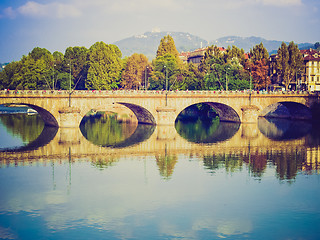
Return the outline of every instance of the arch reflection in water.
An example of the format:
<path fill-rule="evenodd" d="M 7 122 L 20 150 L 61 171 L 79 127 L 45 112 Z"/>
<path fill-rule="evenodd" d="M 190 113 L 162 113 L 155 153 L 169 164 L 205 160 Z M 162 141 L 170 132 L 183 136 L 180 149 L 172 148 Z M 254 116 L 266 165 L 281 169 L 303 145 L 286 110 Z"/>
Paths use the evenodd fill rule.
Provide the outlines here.
<path fill-rule="evenodd" d="M 54 138 L 57 132 L 58 128 L 49 127 L 45 126 L 43 121 L 38 114 L 28 115 L 29 114 L 19 112 L 15 114 L 0 114 L 0 127 L 7 129 L 2 131 L 7 136 L 0 139 L 0 151 L 11 151 L 15 152 L 24 151 L 28 151 L 33 150 L 46 145 Z"/>
<path fill-rule="evenodd" d="M 131 146 L 144 141 L 150 137 L 154 131 L 155 127 L 154 125 L 129 123 L 120 123 L 114 115 L 94 115 L 86 118 L 81 122 L 80 128 L 81 132 L 86 139 L 96 145 L 105 147 L 120 148 Z"/>
<path fill-rule="evenodd" d="M 220 122 L 219 118 L 214 118 L 216 119 L 206 121 L 200 120 L 202 119 L 184 121 L 180 120 L 177 121 L 175 127 L 180 136 L 187 140 L 191 142 L 200 143 L 214 143 L 224 141 L 231 138 L 239 129 L 241 123 Z"/>
<path fill-rule="evenodd" d="M 274 140 L 290 140 L 297 139 L 301 138 L 305 136 L 310 132 L 312 128 L 312 124 L 310 122 L 304 121 L 300 121 L 287 119 L 275 118 L 259 118 L 258 121 L 258 127 L 261 133 L 267 137 Z"/>

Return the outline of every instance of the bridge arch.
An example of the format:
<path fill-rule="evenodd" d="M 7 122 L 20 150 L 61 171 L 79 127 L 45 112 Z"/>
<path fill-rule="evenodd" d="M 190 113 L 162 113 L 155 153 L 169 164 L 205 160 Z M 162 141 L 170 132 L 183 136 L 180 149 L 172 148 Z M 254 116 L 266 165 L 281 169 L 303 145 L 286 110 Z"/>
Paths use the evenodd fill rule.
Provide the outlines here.
<path fill-rule="evenodd" d="M 143 107 L 135 104 L 122 102 L 117 102 L 117 103 L 125 106 L 129 108 L 135 115 L 137 117 L 138 123 L 150 124 L 155 125 L 156 123 L 155 117 L 153 115 L 150 111 Z"/>
<path fill-rule="evenodd" d="M 220 121 L 231 122 L 241 122 L 240 117 L 236 110 L 233 108 L 225 104 L 217 102 L 198 102 L 185 106 L 183 106 L 183 109 L 179 110 L 176 117 L 185 109 L 193 105 L 200 104 L 205 104 L 210 106 L 216 111 L 219 116 Z"/>
<path fill-rule="evenodd" d="M 55 127 L 59 127 L 58 121 L 57 120 L 52 113 L 51 113 L 47 110 L 43 108 L 36 105 L 31 104 L 27 103 L 10 103 L 6 104 L 3 104 L 7 106 L 19 105 L 23 106 L 27 106 L 33 109 L 38 112 L 38 113 L 44 122 L 45 125 L 48 126 Z"/>
<path fill-rule="evenodd" d="M 288 119 L 305 120 L 311 120 L 312 118 L 312 113 L 310 108 L 305 105 L 301 103 L 294 102 L 288 101 L 282 101 L 284 102 L 280 102 L 274 103 L 270 105 L 263 109 L 259 115 L 264 117 L 271 118 L 284 118 Z"/>

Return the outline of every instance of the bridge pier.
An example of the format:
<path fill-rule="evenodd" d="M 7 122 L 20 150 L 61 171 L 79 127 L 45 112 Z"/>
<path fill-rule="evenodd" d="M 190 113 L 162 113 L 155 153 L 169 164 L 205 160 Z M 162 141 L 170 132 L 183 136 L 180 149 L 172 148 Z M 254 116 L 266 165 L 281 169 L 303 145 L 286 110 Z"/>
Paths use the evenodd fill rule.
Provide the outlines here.
<path fill-rule="evenodd" d="M 157 115 L 157 125 L 169 125 L 174 126 L 175 124 L 176 114 L 176 110 L 175 108 L 164 106 L 166 107 L 159 107 L 156 109 Z"/>
<path fill-rule="evenodd" d="M 242 115 L 241 122 L 244 123 L 256 123 L 258 122 L 259 112 L 259 108 L 253 105 L 248 105 L 250 106 L 245 106 L 241 107 Z"/>
<path fill-rule="evenodd" d="M 66 128 L 70 128 L 79 127 L 80 123 L 80 122 L 82 118 L 80 114 L 80 109 L 73 107 L 64 107 L 58 111 L 59 113 L 59 127 Z"/>

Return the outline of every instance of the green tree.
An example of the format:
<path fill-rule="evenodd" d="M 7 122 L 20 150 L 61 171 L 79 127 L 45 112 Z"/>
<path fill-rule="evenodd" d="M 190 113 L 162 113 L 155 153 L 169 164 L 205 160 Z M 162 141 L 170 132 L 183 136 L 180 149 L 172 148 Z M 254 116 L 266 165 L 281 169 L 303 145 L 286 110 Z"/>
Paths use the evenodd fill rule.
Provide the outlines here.
<path fill-rule="evenodd" d="M 13 81 L 15 82 L 17 90 L 18 89 L 33 89 L 31 90 L 40 89 L 51 89 L 53 85 L 52 78 L 51 80 L 52 70 L 52 66 L 48 65 L 44 58 L 40 58 L 36 60 L 34 59 L 29 55 L 30 56 L 24 57 L 23 57 L 21 61 L 21 66 L 22 64 L 20 71 L 14 76 Z"/>
<path fill-rule="evenodd" d="M 77 47 L 68 47 L 65 52 L 64 56 L 64 60 L 60 71 L 61 73 L 60 77 L 59 77 L 61 88 L 62 89 L 69 89 L 69 84 L 70 78 L 65 76 L 70 74 L 71 71 L 71 84 L 73 88 L 80 89 L 85 89 L 85 81 L 87 77 L 88 67 L 88 61 L 87 63 L 88 54 L 89 50 L 88 49 L 84 47 L 80 47 L 76 46 Z M 67 88 L 64 87 L 67 86 Z"/>
<path fill-rule="evenodd" d="M 234 46 L 232 46 L 232 49 L 229 45 L 227 49 L 226 50 L 226 51 L 223 56 L 224 56 L 224 61 L 227 63 L 231 63 L 229 62 L 235 61 L 244 66 L 246 59 L 245 53 L 243 49 L 239 49 L 238 47 Z"/>
<path fill-rule="evenodd" d="M 171 77 L 169 86 L 169 90 L 195 90 L 202 89 L 203 82 L 202 78 L 199 73 L 200 73 L 197 66 L 192 63 L 188 63 L 176 68 L 176 69 L 173 76 Z"/>
<path fill-rule="evenodd" d="M 12 62 L 6 65 L 6 67 L 0 73 L 0 89 L 16 89 L 17 85 L 17 84 L 14 80 L 14 76 L 20 71 L 21 65 L 20 61 L 16 61 L 18 62 Z"/>
<path fill-rule="evenodd" d="M 12 84 L 15 88 L 20 89 L 50 89 L 53 87 L 54 83 L 53 75 L 54 59 L 51 53 L 47 50 L 43 48 L 36 47 L 27 56 L 23 56 L 19 64 L 20 64 L 19 71 L 17 71 L 11 79 Z"/>
<path fill-rule="evenodd" d="M 177 60 L 173 55 L 169 54 L 165 54 L 167 55 L 157 57 L 153 62 L 153 71 L 150 78 L 150 89 L 157 90 L 164 89 L 162 90 L 168 89 L 168 91 L 174 82 L 175 82 L 176 76 L 177 78 L 176 74 L 179 68 L 179 63 L 178 65 Z"/>
<path fill-rule="evenodd" d="M 143 86 L 145 85 L 145 81 L 148 76 L 150 70 L 148 69 L 150 68 L 147 57 L 144 55 L 135 53 L 127 59 L 125 68 L 122 73 L 121 86 L 125 89 L 138 89 Z"/>
<path fill-rule="evenodd" d="M 277 70 L 279 73 L 283 83 L 285 85 L 286 89 L 288 89 L 290 84 L 292 83 L 296 83 L 297 78 L 296 80 L 298 74 L 301 74 L 302 71 L 304 66 L 303 65 L 303 58 L 301 53 L 297 45 L 293 43 L 295 42 L 290 42 L 289 46 L 288 46 L 283 42 L 278 50 L 277 66 Z"/>
<path fill-rule="evenodd" d="M 253 47 L 253 49 L 250 49 L 250 58 L 253 62 L 258 61 L 264 60 L 266 64 L 268 63 L 269 59 L 269 54 L 267 50 L 264 46 L 263 43 L 261 43 Z"/>
<path fill-rule="evenodd" d="M 175 46 L 173 38 L 169 34 L 161 39 L 160 44 L 157 51 L 157 55 L 156 59 L 152 63 L 153 71 L 150 78 L 150 89 L 168 89 L 172 88 L 174 83 L 177 81 L 177 77 L 181 78 L 183 76 L 182 71 L 183 65 L 179 57 L 179 54 Z"/>
<path fill-rule="evenodd" d="M 88 71 L 87 78 L 85 84 L 86 89 L 108 90 L 113 89 L 117 89 L 119 85 L 121 71 L 122 69 L 122 62 L 121 58 L 122 56 L 121 52 L 117 46 L 110 44 L 108 45 L 103 42 L 98 42 L 90 47 L 88 55 Z"/>
<path fill-rule="evenodd" d="M 299 46 L 293 43 L 295 42 L 290 42 L 288 47 L 289 57 L 290 78 L 290 83 L 291 83 L 297 84 L 298 79 L 297 79 L 299 75 L 303 72 L 304 66 L 304 62 L 303 57 L 298 47 Z"/>
<path fill-rule="evenodd" d="M 179 57 L 179 53 L 176 48 L 174 40 L 170 35 L 166 35 L 168 36 L 164 36 L 160 41 L 160 45 L 158 47 L 156 57 L 161 57 L 167 54 L 169 54 L 173 55 L 178 61 Z"/>
<path fill-rule="evenodd" d="M 290 83 L 290 78 L 289 59 L 289 52 L 286 43 L 282 42 L 281 46 L 278 50 L 277 55 L 278 56 L 276 61 L 277 63 L 276 67 L 279 74 L 287 90 Z"/>
<path fill-rule="evenodd" d="M 216 46 L 211 46 L 207 48 L 204 54 L 204 56 L 200 63 L 199 68 L 200 72 L 204 74 L 203 75 L 207 74 L 210 68 L 210 63 L 212 63 L 212 59 L 223 59 L 223 55 L 219 48 L 215 45 Z M 221 64 L 223 64 L 222 62 Z"/>

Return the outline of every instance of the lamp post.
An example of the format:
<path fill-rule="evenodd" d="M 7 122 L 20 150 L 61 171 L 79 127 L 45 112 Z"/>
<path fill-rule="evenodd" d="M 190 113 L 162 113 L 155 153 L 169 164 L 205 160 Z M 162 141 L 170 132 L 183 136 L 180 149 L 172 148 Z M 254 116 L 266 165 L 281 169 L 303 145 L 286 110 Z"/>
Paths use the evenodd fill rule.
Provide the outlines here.
<path fill-rule="evenodd" d="M 227 71 L 229 68 L 226 68 L 226 91 L 228 91 L 228 84 Z"/>
<path fill-rule="evenodd" d="M 71 60 L 69 64 L 68 63 L 69 69 L 69 107 L 71 107 L 71 93 L 72 95 L 71 88 Z"/>
<path fill-rule="evenodd" d="M 167 66 L 164 66 L 164 67 L 166 71 L 165 75 L 166 81 L 166 94 L 165 92 L 166 96 L 166 102 L 165 106 L 167 106 L 167 101 L 168 87 L 167 71 Z"/>
<path fill-rule="evenodd" d="M 54 63 L 53 68 L 53 81 L 52 90 L 54 90 L 55 81 L 54 80 L 54 72 L 55 68 L 54 68 L 56 65 Z"/>
<path fill-rule="evenodd" d="M 147 72 L 148 68 L 146 65 L 145 72 L 145 90 L 147 90 L 147 79 L 146 81 L 147 77 Z"/>
<path fill-rule="evenodd" d="M 71 93 L 71 60 L 69 64 L 68 63 L 69 67 L 69 89 Z"/>
<path fill-rule="evenodd" d="M 252 86 L 252 76 L 251 67 L 250 69 L 250 92 L 251 94 Z"/>

